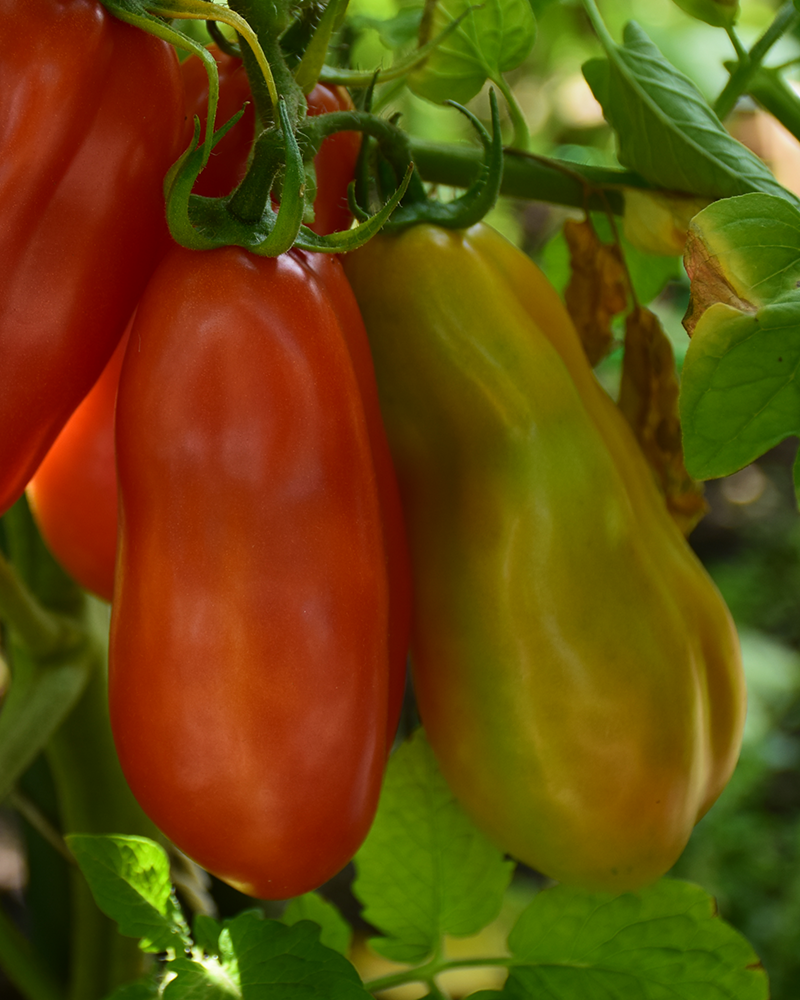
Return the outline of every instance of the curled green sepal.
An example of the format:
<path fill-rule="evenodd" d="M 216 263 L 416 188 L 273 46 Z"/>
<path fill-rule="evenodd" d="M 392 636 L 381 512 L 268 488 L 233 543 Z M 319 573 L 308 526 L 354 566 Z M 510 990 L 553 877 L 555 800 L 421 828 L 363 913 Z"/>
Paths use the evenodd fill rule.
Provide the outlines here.
<path fill-rule="evenodd" d="M 503 151 L 499 112 L 496 95 L 492 88 L 490 95 L 492 122 L 492 132 L 491 137 L 482 124 L 470 111 L 454 102 L 447 102 L 467 117 L 477 132 L 484 149 L 485 156 L 476 180 L 461 196 L 446 204 L 428 199 L 399 207 L 386 227 L 386 232 L 394 232 L 418 223 L 431 223 L 445 228 L 460 229 L 468 228 L 481 220 L 495 204 L 500 191 L 503 169 Z"/>
<path fill-rule="evenodd" d="M 320 236 L 302 225 L 294 244 L 301 249 L 318 252 L 339 253 L 352 251 L 363 245 L 381 229 L 398 206 L 410 183 L 414 170 L 413 164 L 409 164 L 401 183 L 382 208 L 351 229 Z M 352 195 L 349 189 L 348 200 L 352 203 Z M 351 181 L 350 188 L 354 187 Z"/>
<path fill-rule="evenodd" d="M 225 198 L 208 198 L 192 194 L 191 190 L 201 168 L 201 156 L 198 148 L 199 124 L 196 120 L 194 140 L 170 173 L 168 189 L 166 193 L 167 219 L 171 234 L 176 241 L 189 249 L 206 250 L 228 245 L 240 246 L 258 255 L 277 256 L 291 248 L 300 229 L 304 208 L 304 173 L 302 156 L 291 128 L 284 100 L 278 99 L 285 168 L 281 202 L 277 213 L 272 207 L 267 194 L 271 184 L 265 184 L 265 204 L 258 219 L 244 219 L 232 211 L 237 192 Z M 222 127 L 214 136 L 215 144 L 239 118 L 241 112 Z"/>

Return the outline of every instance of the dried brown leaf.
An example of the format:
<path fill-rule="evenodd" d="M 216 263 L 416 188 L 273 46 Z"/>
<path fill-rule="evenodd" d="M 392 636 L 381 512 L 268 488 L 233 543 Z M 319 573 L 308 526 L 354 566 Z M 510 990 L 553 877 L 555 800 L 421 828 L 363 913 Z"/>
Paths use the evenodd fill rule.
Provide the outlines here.
<path fill-rule="evenodd" d="M 648 309 L 638 306 L 626 318 L 625 352 L 618 405 L 631 427 L 664 495 L 669 512 L 684 534 L 688 535 L 708 510 L 703 495 L 703 484 L 692 479 L 685 468 L 678 408 L 679 386 L 672 347 L 657 317 Z"/>
<path fill-rule="evenodd" d="M 628 281 L 626 269 L 619 246 L 615 244 L 605 244 L 599 238 L 590 220 L 580 222 L 569 220 L 564 225 L 564 235 L 569 248 L 571 261 L 571 277 L 564 294 L 566 306 L 575 324 L 590 363 L 593 367 L 608 354 L 613 344 L 611 322 L 614 316 L 625 310 L 628 299 Z"/>

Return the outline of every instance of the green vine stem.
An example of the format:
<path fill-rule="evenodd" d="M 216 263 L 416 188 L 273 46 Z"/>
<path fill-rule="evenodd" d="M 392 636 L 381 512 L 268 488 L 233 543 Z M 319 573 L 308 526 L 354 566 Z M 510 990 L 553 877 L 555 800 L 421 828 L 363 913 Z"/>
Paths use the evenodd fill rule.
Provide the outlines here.
<path fill-rule="evenodd" d="M 509 967 L 515 963 L 512 958 L 503 956 L 469 959 L 459 959 L 447 960 L 435 958 L 422 966 L 387 975 L 364 983 L 366 989 L 374 994 L 399 986 L 420 982 L 433 985 L 435 977 L 447 971 L 458 970 L 468 968 Z"/>
<path fill-rule="evenodd" d="M 747 52 L 737 35 L 733 25 L 730 24 L 726 26 L 727 33 L 740 64 L 747 60 L 748 56 Z"/>
<path fill-rule="evenodd" d="M 289 120 L 293 125 L 298 123 L 305 113 L 305 97 L 288 66 L 281 49 L 279 39 L 291 21 L 289 4 L 281 0 L 230 0 L 228 6 L 248 23 L 256 36 L 269 64 L 273 85 L 269 88 L 253 52 L 242 45 L 242 58 L 249 80 L 258 118 L 264 130 L 277 123 L 277 98 L 282 97 L 286 103 Z"/>
<path fill-rule="evenodd" d="M 67 647 L 75 646 L 80 634 L 64 617 L 46 609 L 37 599 L 0 552 L 0 617 L 32 653 L 43 659 Z"/>
<path fill-rule="evenodd" d="M 621 214 L 623 210 L 622 190 L 627 186 L 648 190 L 652 188 L 640 175 L 625 170 L 551 160 L 507 148 L 504 153 L 504 162 L 501 195 L 542 201 L 567 207 L 584 208 L 589 191 L 589 205 L 602 210 L 610 206 L 615 213 Z M 457 147 L 452 144 L 438 143 L 409 137 L 409 147 L 418 170 L 425 181 L 457 187 L 469 187 L 478 175 L 483 153 L 476 147 Z"/>
<path fill-rule="evenodd" d="M 744 57 L 740 56 L 738 64 L 730 76 L 728 81 L 714 103 L 714 110 L 720 120 L 724 120 L 733 109 L 739 97 L 747 91 L 751 80 L 761 65 L 768 52 L 777 41 L 800 20 L 800 14 L 791 0 L 787 0 L 778 11 L 772 23 Z"/>
<path fill-rule="evenodd" d="M 40 603 L 46 622 L 48 615 L 64 616 L 78 641 L 76 649 L 61 646 L 60 653 L 50 649 L 45 660 L 37 650 L 48 645 L 21 641 L 17 630 L 9 631 L 8 656 L 12 678 L 8 698 L 3 708 L 4 737 L 17 736 L 13 726 L 36 709 L 44 723 L 58 722 L 58 729 L 32 733 L 32 737 L 48 740 L 44 749 L 57 792 L 60 832 L 158 834 L 133 798 L 121 772 L 111 734 L 107 704 L 105 649 L 108 624 L 105 606 L 89 601 L 60 569 L 44 546 L 23 499 L 4 517 L 9 557 L 17 572 L 5 575 L 30 591 L 30 604 Z M 115 924 L 97 908 L 79 868 L 70 871 L 72 896 L 70 983 L 65 1000 L 102 1000 L 117 986 L 140 976 L 143 957 L 134 939 L 120 936 Z M 69 684 L 75 707 L 64 709 L 64 686 L 49 682 L 64 673 L 78 672 L 77 682 Z M 53 994 L 28 992 L 30 1000 L 44 1000 Z"/>
<path fill-rule="evenodd" d="M 752 78 L 748 87 L 748 92 L 754 99 L 760 105 L 777 119 L 796 139 L 800 140 L 800 98 L 780 75 L 777 69 L 761 67 Z"/>
<path fill-rule="evenodd" d="M 81 700 L 52 740 L 46 752 L 58 793 L 63 829 L 70 832 L 140 834 L 156 838 L 159 834 L 136 803 L 123 777 L 115 751 L 108 718 L 106 676 L 100 663 Z M 135 939 L 120 936 L 114 923 L 99 910 L 80 871 L 76 868 L 71 872 L 73 896 L 73 933 L 69 1000 L 101 1000 L 118 985 L 134 980 L 143 973 L 145 960 Z"/>

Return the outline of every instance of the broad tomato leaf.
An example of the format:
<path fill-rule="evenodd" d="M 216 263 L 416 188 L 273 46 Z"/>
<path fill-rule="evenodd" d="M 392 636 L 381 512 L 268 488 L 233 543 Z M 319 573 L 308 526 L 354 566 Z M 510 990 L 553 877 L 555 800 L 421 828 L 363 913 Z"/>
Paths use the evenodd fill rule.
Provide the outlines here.
<path fill-rule="evenodd" d="M 371 941 L 372 947 L 386 957 L 399 962 L 420 962 L 430 955 L 444 934 L 465 935 L 476 933 L 497 917 L 514 866 L 473 825 L 451 794 L 421 729 L 391 757 L 376 818 L 366 841 L 355 858 L 358 874 L 353 891 L 365 905 L 364 918 L 388 935 Z"/>
<path fill-rule="evenodd" d="M 315 892 L 311 892 L 292 898 L 288 903 L 281 919 L 284 924 L 291 926 L 302 920 L 309 920 L 320 926 L 320 940 L 322 944 L 342 954 L 346 954 L 349 948 L 352 935 L 351 927 L 333 904 Z"/>
<path fill-rule="evenodd" d="M 450 99 L 464 104 L 477 94 L 487 79 L 496 81 L 505 73 L 519 65 L 529 53 L 536 36 L 536 24 L 529 0 L 487 0 L 479 5 L 472 4 L 470 0 L 440 0 L 436 7 L 430 37 L 434 37 L 472 6 L 471 11 L 456 29 L 441 43 L 420 68 L 412 72 L 407 81 L 416 94 L 438 104 Z"/>
<path fill-rule="evenodd" d="M 415 40 L 417 36 L 422 16 L 422 8 L 414 7 L 404 7 L 394 17 L 387 19 L 381 19 L 361 14 L 349 18 L 349 23 L 356 32 L 367 28 L 372 28 L 378 33 L 381 43 L 388 49 L 399 49 Z"/>
<path fill-rule="evenodd" d="M 594 894 L 560 885 L 537 894 L 510 934 L 508 943 L 515 960 L 502 996 L 522 1000 L 540 996 L 553 1000 L 584 1000 L 588 997 L 635 997 L 639 1000 L 697 1000 L 766 1000 L 769 992 L 766 975 L 747 940 L 717 916 L 715 902 L 698 886 L 664 878 L 650 888 L 617 896 L 603 893 Z"/>
<path fill-rule="evenodd" d="M 170 949 L 181 951 L 190 944 L 189 933 L 172 889 L 167 855 L 159 845 L 144 837 L 109 835 L 71 834 L 66 839 L 87 881 L 99 908 L 108 916 L 116 921 L 122 934 L 140 939 L 140 947 L 146 952 L 158 952 Z"/>
<path fill-rule="evenodd" d="M 800 202 L 777 182 L 765 164 L 727 132 L 692 82 L 669 63 L 635 22 L 628 23 L 624 31 L 624 45 L 617 46 L 600 22 L 595 24 L 608 59 L 591 60 L 583 66 L 583 72 L 609 123 L 617 134 L 619 159 L 623 165 L 638 172 L 657 187 L 711 198 L 731 196 L 752 191 L 762 191 L 776 195 L 796 205 Z"/>
<path fill-rule="evenodd" d="M 295 1000 L 299 996 L 312 1000 L 365 1000 L 369 997 L 355 968 L 344 956 L 322 944 L 319 939 L 319 927 L 305 919 L 289 927 L 277 921 L 262 919 L 257 911 L 248 911 L 227 922 L 220 938 L 222 964 L 229 969 L 235 962 L 243 1000 Z"/>
<path fill-rule="evenodd" d="M 236 968 L 231 969 L 227 968 L 215 959 L 197 961 L 186 958 L 181 958 L 169 963 L 168 970 L 172 977 L 163 992 L 164 1000 L 240 1000 L 243 995 L 235 974 Z"/>
<path fill-rule="evenodd" d="M 207 914 L 198 913 L 194 917 L 192 929 L 195 945 L 208 955 L 219 955 L 219 938 L 222 928 L 222 924 Z"/>
<path fill-rule="evenodd" d="M 800 389 L 797 376 L 800 362 L 800 213 L 782 199 L 756 193 L 712 204 L 693 219 L 685 263 L 692 282 L 692 299 L 686 327 L 693 332 L 683 369 L 680 405 L 686 463 L 690 474 L 699 478 L 712 478 L 736 472 L 788 436 L 800 434 Z"/>
<path fill-rule="evenodd" d="M 740 11 L 738 0 L 673 0 L 677 6 L 695 18 L 713 26 L 722 27 L 731 27 L 738 18 Z"/>

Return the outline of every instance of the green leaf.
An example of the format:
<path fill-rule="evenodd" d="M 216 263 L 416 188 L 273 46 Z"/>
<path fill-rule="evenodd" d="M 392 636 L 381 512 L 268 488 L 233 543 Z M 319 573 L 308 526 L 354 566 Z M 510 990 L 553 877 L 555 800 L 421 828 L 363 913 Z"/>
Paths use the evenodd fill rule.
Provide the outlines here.
<path fill-rule="evenodd" d="M 383 45 L 392 50 L 401 48 L 415 40 L 418 34 L 423 11 L 422 7 L 403 7 L 393 18 L 383 19 L 361 14 L 349 18 L 348 22 L 355 32 L 359 32 L 367 28 L 375 29 Z"/>
<path fill-rule="evenodd" d="M 93 669 L 97 669 L 96 652 L 88 644 L 56 665 L 41 666 L 34 662 L 24 677 L 13 681 L 0 716 L 0 801 L 4 800 L 18 780 L 44 748 L 75 706 L 86 687 Z M 25 655 L 25 651 L 19 650 L 16 654 L 17 659 Z"/>
<path fill-rule="evenodd" d="M 243 1000 L 322 1000 L 365 1000 L 369 997 L 355 968 L 344 956 L 322 944 L 319 939 L 319 926 L 304 920 L 291 926 L 275 921 L 263 919 L 256 911 L 248 911 L 227 922 L 220 937 L 221 959 L 224 967 L 230 970 L 235 963 Z"/>
<path fill-rule="evenodd" d="M 729 27 L 735 24 L 740 12 L 738 0 L 674 0 L 677 6 L 692 16 L 712 26 L 721 27 Z"/>
<path fill-rule="evenodd" d="M 685 265 L 692 281 L 692 297 L 687 327 L 694 330 L 683 368 L 680 406 L 687 469 L 697 478 L 712 478 L 729 474 L 743 467 L 788 436 L 800 434 L 800 390 L 797 379 L 800 362 L 800 213 L 781 199 L 753 194 L 715 203 L 698 214 L 692 223 Z"/>
<path fill-rule="evenodd" d="M 421 67 L 410 74 L 408 81 L 410 87 L 417 95 L 437 103 L 452 100 L 464 104 L 478 93 L 487 79 L 497 82 L 503 74 L 517 67 L 530 51 L 536 36 L 536 24 L 529 0 L 484 0 L 479 6 L 471 4 L 470 0 L 439 0 L 434 15 L 430 35 L 437 34 L 472 6 L 472 10 L 453 33 L 444 39 Z"/>
<path fill-rule="evenodd" d="M 169 963 L 168 970 L 173 977 L 168 983 L 162 994 L 165 1000 L 240 1000 L 244 996 L 236 975 L 236 963 L 227 963 L 227 967 L 214 959 L 198 961 L 182 957 Z"/>
<path fill-rule="evenodd" d="M 588 997 L 627 997 L 648 1000 L 766 1000 L 769 992 L 766 975 L 747 940 L 717 916 L 715 901 L 698 886 L 666 878 L 647 889 L 618 896 L 586 893 L 564 885 L 541 891 L 521 916 L 508 939 L 515 960 L 502 996 L 516 1000 L 542 996 L 550 1000 L 584 1000 Z"/>
<path fill-rule="evenodd" d="M 619 159 L 622 164 L 640 174 L 657 187 L 714 198 L 761 191 L 773 194 L 798 206 L 800 202 L 777 182 L 765 164 L 727 132 L 692 82 L 668 63 L 638 25 L 631 21 L 624 30 L 624 46 L 616 46 L 601 23 L 593 19 L 608 58 L 592 60 L 584 65 L 583 72 L 609 123 L 617 134 Z"/>
<path fill-rule="evenodd" d="M 190 945 L 189 933 L 171 887 L 168 857 L 161 847 L 147 838 L 134 836 L 71 834 L 66 839 L 89 885 L 98 907 L 108 916 L 116 921 L 121 934 L 142 939 L 139 946 L 146 952 L 158 952 L 170 949 L 181 951 Z"/>
<path fill-rule="evenodd" d="M 333 904 L 315 892 L 310 892 L 289 900 L 281 919 L 284 924 L 291 926 L 302 920 L 312 921 L 320 927 L 320 940 L 322 944 L 342 954 L 346 954 L 350 945 L 352 934 L 351 928 L 339 911 Z"/>
<path fill-rule="evenodd" d="M 196 946 L 208 955 L 219 955 L 219 938 L 222 928 L 222 924 L 207 914 L 197 913 L 193 921 L 193 937 Z"/>
<path fill-rule="evenodd" d="M 376 951 L 397 962 L 421 962 L 437 948 L 443 934 L 473 935 L 497 917 L 514 867 L 474 826 L 457 803 L 444 780 L 422 730 L 418 730 L 390 759 L 377 815 L 370 833 L 355 859 L 358 874 L 353 891 L 365 905 L 364 918 L 388 935 L 371 942 Z"/>

